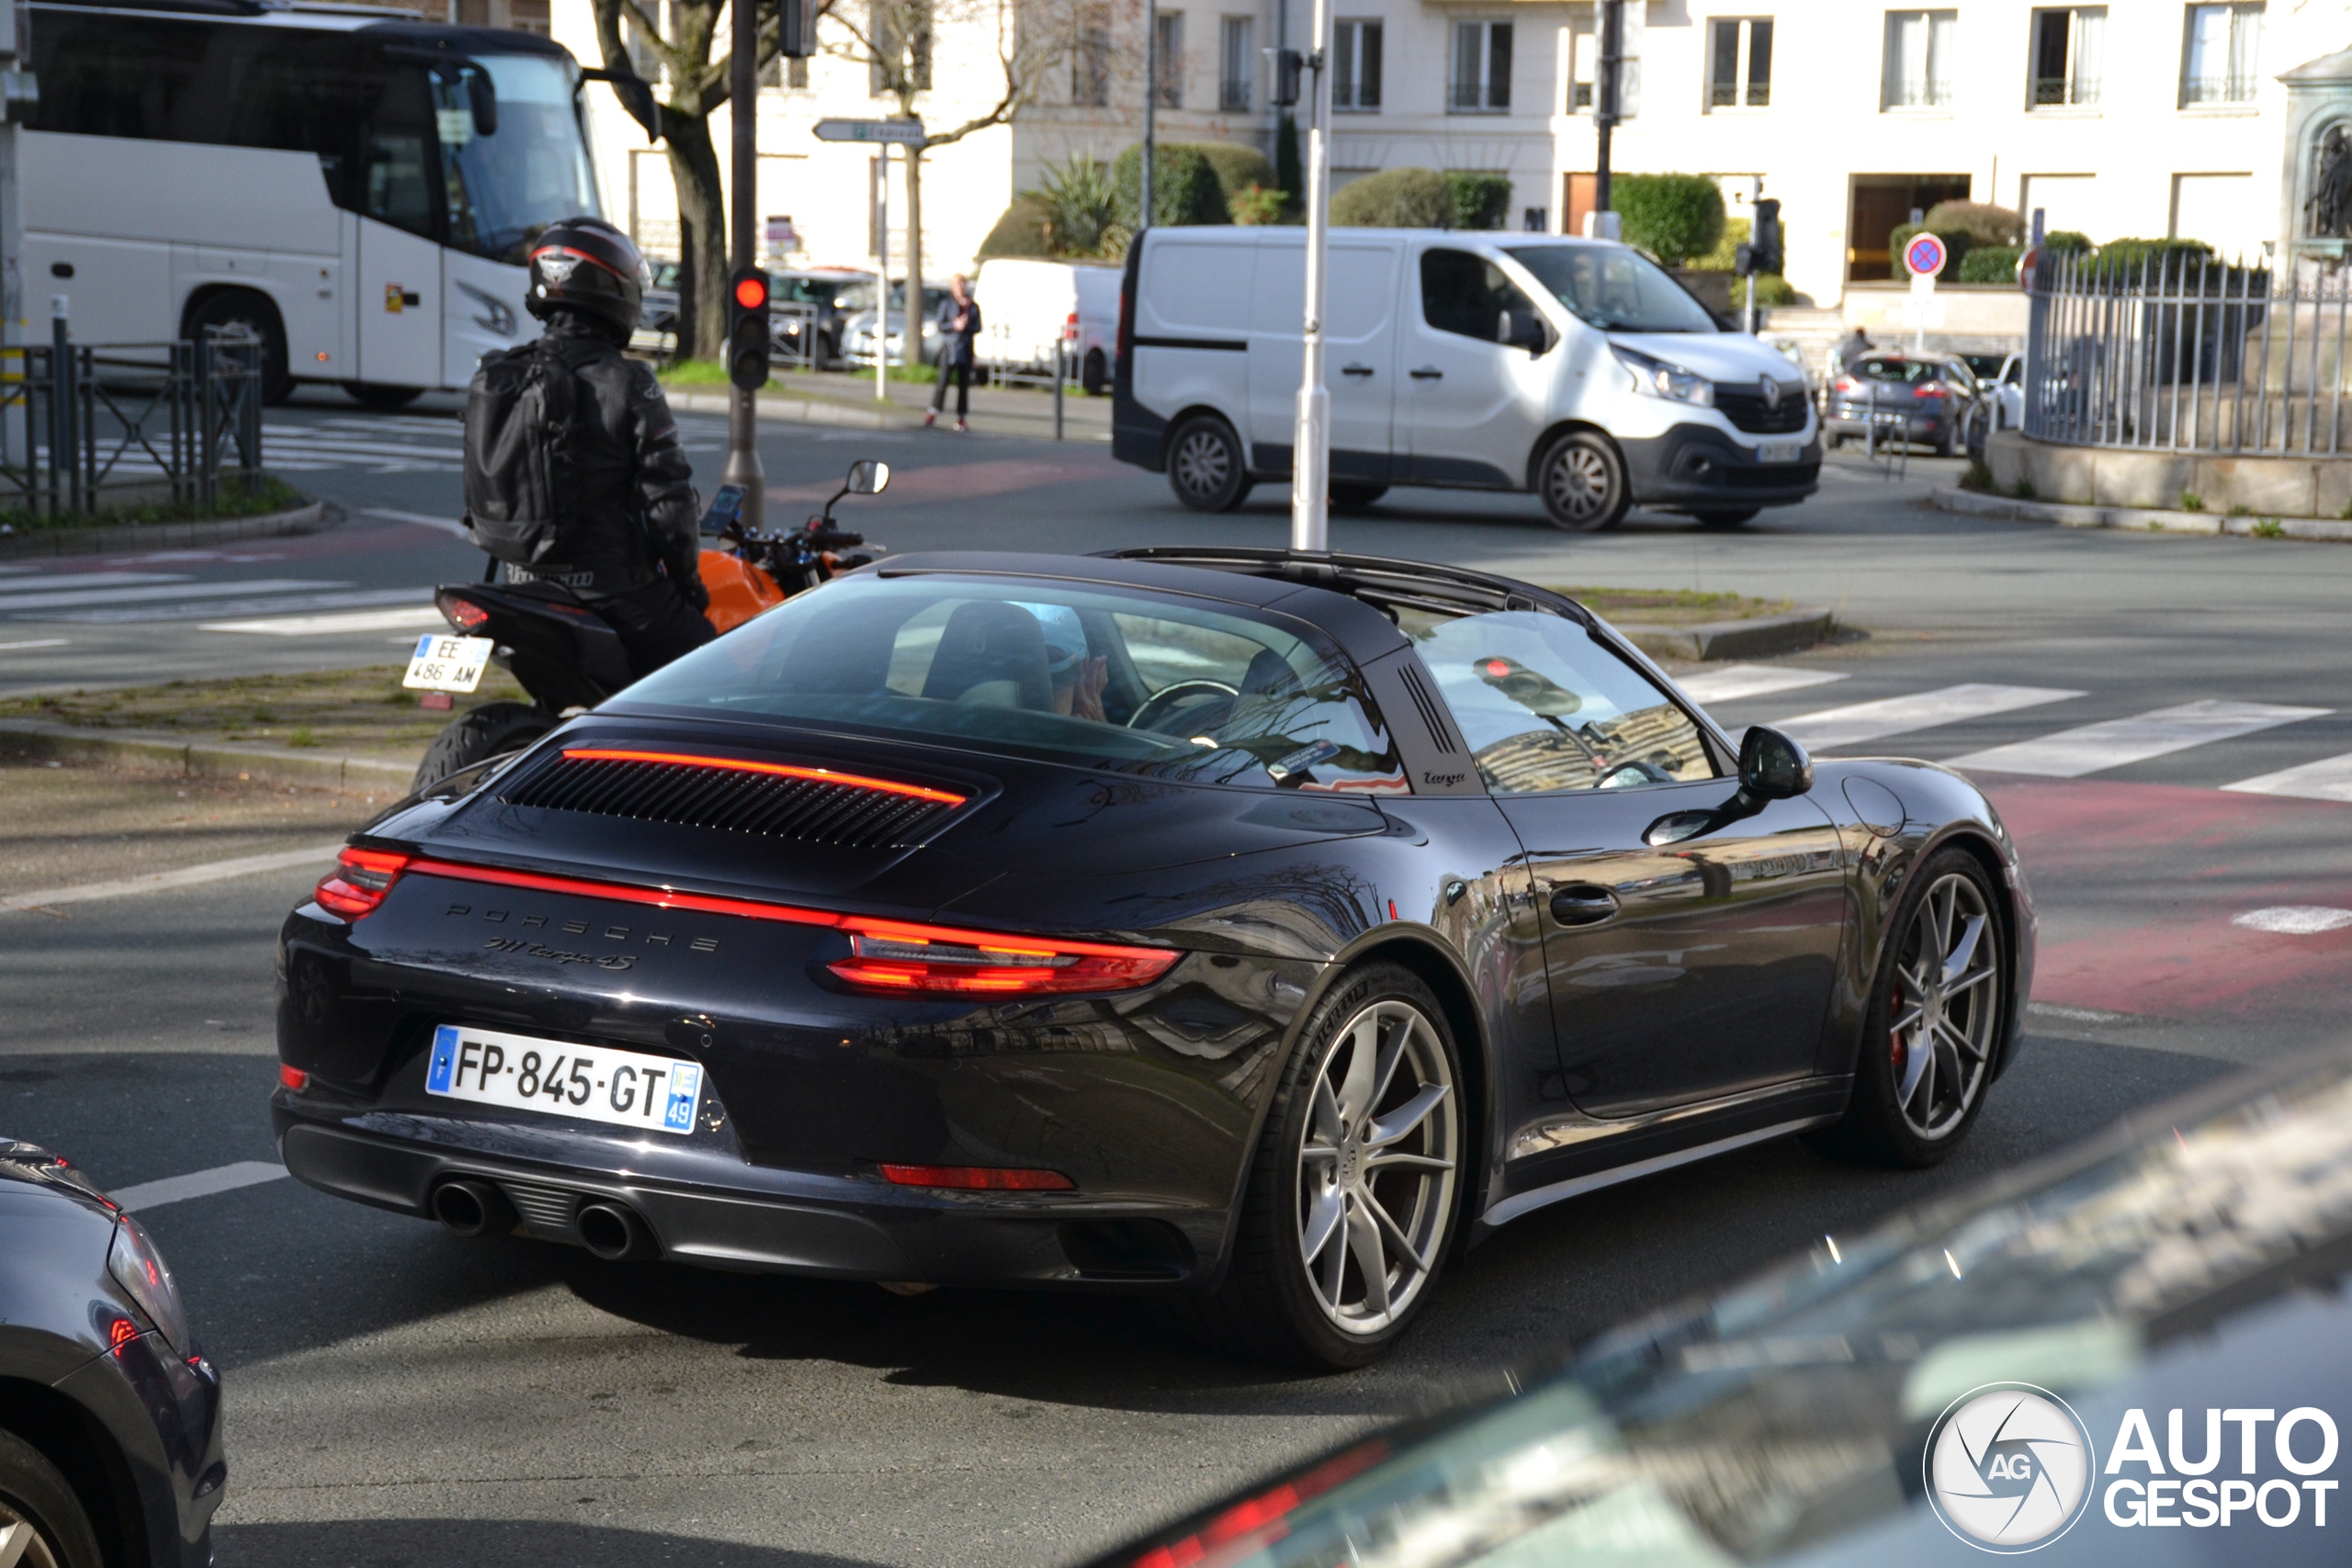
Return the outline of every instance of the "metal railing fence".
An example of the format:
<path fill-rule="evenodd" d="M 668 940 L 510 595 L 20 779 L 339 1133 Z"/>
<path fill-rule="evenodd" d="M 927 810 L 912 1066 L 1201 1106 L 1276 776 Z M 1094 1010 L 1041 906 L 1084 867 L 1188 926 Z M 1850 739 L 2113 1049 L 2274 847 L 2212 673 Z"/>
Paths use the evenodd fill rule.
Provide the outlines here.
<path fill-rule="evenodd" d="M 2024 434 L 2066 445 L 2209 453 L 2328 455 L 2352 453 L 2352 411 L 2346 397 L 2347 327 L 2352 327 L 2352 271 L 2327 262 L 2225 264 L 2201 253 L 2152 252 L 2120 262 L 2095 256 L 2059 256 L 2037 268 L 2028 338 Z"/>

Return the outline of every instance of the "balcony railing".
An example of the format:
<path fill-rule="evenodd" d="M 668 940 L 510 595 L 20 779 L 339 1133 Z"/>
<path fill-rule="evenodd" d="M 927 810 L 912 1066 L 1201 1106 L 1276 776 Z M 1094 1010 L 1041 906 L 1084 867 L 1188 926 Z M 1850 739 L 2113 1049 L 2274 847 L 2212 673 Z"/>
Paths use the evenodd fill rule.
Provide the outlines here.
<path fill-rule="evenodd" d="M 1715 82 L 1711 84 L 1710 107 L 1763 107 L 1770 105 L 1770 87 L 1768 83 L 1750 83 L 1746 85 L 1744 100 L 1740 85 L 1736 83 Z"/>
<path fill-rule="evenodd" d="M 1894 108 L 1949 107 L 1955 99 L 1955 83 L 1950 78 L 1894 80 L 1887 85 L 1883 107 Z"/>
<path fill-rule="evenodd" d="M 2098 104 L 2100 97 L 2100 85 L 2098 80 L 2076 77 L 2038 77 L 2031 80 L 2033 107 L 2080 107 Z"/>
<path fill-rule="evenodd" d="M 2185 107 L 2252 102 L 2256 95 L 2257 78 L 2252 75 L 2209 75 L 2183 77 L 2182 101 Z"/>

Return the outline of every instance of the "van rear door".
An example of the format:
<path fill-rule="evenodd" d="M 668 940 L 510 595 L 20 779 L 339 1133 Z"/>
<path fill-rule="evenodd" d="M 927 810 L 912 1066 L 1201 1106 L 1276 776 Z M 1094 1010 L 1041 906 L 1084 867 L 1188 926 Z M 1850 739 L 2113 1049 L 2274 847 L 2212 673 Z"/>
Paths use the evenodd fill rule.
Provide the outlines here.
<path fill-rule="evenodd" d="M 1397 332 L 1402 240 L 1374 235 L 1349 236 L 1343 231 L 1330 237 L 1326 277 L 1325 364 L 1329 400 L 1330 474 L 1334 479 L 1388 483 L 1401 476 L 1394 460 Z M 1253 469 L 1275 474 L 1290 471 L 1301 372 L 1305 284 L 1304 236 L 1280 235 L 1261 243 L 1250 355 L 1250 460 Z"/>

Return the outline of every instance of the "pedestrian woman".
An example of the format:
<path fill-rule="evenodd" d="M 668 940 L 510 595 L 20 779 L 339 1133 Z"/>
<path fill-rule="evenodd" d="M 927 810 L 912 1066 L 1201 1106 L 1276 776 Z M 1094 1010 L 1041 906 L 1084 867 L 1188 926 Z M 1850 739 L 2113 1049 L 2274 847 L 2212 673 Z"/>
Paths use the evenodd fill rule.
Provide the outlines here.
<path fill-rule="evenodd" d="M 956 431 L 967 432 L 968 390 L 974 362 L 974 340 L 982 324 L 979 308 L 970 294 L 967 279 L 960 273 L 950 278 L 950 298 L 940 304 L 936 323 L 942 342 L 938 380 L 924 425 L 933 426 L 944 407 L 950 378 L 955 378 L 957 393 Z"/>

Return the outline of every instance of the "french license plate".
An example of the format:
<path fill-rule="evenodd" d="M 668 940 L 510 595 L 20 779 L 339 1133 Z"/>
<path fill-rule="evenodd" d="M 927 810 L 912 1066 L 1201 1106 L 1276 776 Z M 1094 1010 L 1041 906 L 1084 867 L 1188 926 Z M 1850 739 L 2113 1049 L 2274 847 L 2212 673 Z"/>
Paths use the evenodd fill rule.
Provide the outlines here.
<path fill-rule="evenodd" d="M 403 679 L 403 687 L 469 694 L 476 691 L 495 645 L 490 638 L 429 634 L 420 637 Z"/>
<path fill-rule="evenodd" d="M 1804 446 L 1796 442 L 1760 443 L 1757 449 L 1757 460 L 1763 464 L 1792 463 L 1798 461 Z"/>
<path fill-rule="evenodd" d="M 444 1024 L 435 1028 L 425 1087 L 434 1095 L 517 1110 L 554 1114 L 683 1135 L 693 1132 L 699 1105 L 703 1072 L 699 1064 L 662 1056 Z"/>

